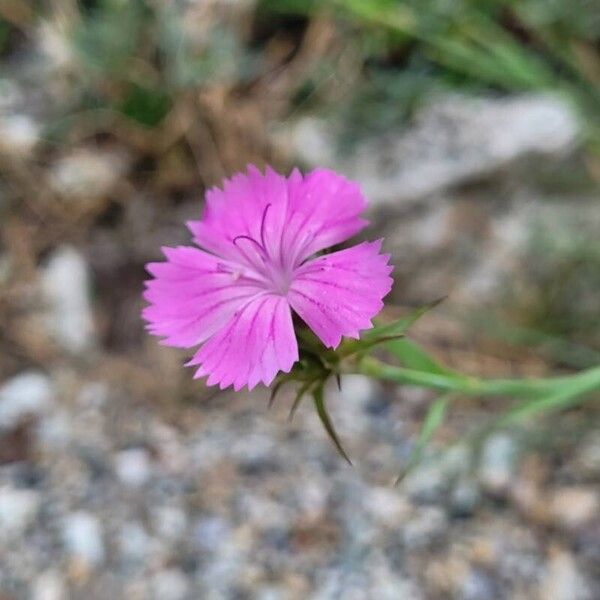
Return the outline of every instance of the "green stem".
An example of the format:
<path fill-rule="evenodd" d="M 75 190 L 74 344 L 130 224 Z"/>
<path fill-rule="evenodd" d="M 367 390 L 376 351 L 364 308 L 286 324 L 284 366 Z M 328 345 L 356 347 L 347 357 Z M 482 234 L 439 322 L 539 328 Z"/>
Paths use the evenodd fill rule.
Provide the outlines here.
<path fill-rule="evenodd" d="M 386 364 L 372 357 L 366 356 L 349 368 L 348 372 L 363 374 L 372 377 L 397 383 L 421 386 L 446 392 L 453 392 L 475 396 L 498 396 L 502 395 L 522 397 L 533 397 L 554 391 L 563 390 L 565 394 L 569 394 L 569 389 L 576 395 L 600 389 L 600 367 L 592 368 L 570 376 L 545 379 L 482 379 L 454 373 L 447 374 L 433 373 L 404 368 Z"/>

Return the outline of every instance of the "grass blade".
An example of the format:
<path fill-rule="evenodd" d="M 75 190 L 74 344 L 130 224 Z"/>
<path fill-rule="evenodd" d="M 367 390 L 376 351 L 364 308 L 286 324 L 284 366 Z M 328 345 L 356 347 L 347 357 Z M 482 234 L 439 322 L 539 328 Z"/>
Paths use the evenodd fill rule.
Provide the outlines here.
<path fill-rule="evenodd" d="M 424 451 L 436 431 L 443 422 L 448 404 L 450 399 L 450 395 L 444 395 L 433 402 L 429 408 L 421 429 L 418 439 L 410 456 L 406 467 L 398 477 L 394 485 L 398 485 L 402 480 L 420 461 Z"/>

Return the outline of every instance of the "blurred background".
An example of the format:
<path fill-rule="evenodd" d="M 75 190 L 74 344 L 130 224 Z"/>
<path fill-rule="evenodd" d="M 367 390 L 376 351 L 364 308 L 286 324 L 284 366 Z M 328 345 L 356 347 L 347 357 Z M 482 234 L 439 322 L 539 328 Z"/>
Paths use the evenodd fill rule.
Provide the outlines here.
<path fill-rule="evenodd" d="M 279 168 L 329 166 L 359 181 L 370 201 L 368 238 L 383 236 L 396 268 L 389 315 L 447 295 L 446 301 L 416 324 L 412 335 L 449 366 L 480 376 L 532 376 L 571 372 L 600 363 L 600 1 L 594 0 L 1 0 L 0 9 L 0 598 L 45 600 L 113 598 L 175 600 L 200 599 L 589 599 L 600 598 L 600 425 L 597 396 L 581 408 L 490 435 L 475 448 L 456 443 L 499 411 L 504 402 L 456 398 L 434 441 L 443 458 L 422 464 L 397 487 L 391 485 L 413 445 L 433 395 L 417 388 L 384 386 L 357 375 L 344 379 L 341 392 L 330 390 L 330 410 L 356 468 L 349 468 L 334 451 L 308 403 L 288 424 L 289 394 L 267 412 L 268 391 L 216 394 L 182 367 L 186 354 L 160 346 L 146 335 L 139 317 L 145 263 L 160 257 L 160 246 L 189 243 L 183 221 L 200 216 L 204 190 L 250 162 Z"/>

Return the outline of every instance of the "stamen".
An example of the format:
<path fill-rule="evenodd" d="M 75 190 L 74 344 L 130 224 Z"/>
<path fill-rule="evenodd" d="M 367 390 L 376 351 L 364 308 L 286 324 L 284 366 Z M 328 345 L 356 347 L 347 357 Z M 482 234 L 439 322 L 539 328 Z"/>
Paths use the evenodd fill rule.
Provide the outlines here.
<path fill-rule="evenodd" d="M 249 236 L 245 235 L 238 235 L 240 236 L 236 236 L 233 240 L 233 244 L 239 247 L 238 243 L 237 242 L 241 239 L 245 239 L 251 242 L 257 246 L 260 252 L 263 257 L 266 253 L 266 251 L 264 247 L 257 241 L 253 238 Z"/>
<path fill-rule="evenodd" d="M 271 203 L 267 204 L 263 212 L 261 223 L 260 233 L 262 245 L 265 250 L 265 254 L 266 252 L 266 244 L 264 235 L 264 231 L 266 219 L 267 214 L 272 205 L 270 204 Z"/>

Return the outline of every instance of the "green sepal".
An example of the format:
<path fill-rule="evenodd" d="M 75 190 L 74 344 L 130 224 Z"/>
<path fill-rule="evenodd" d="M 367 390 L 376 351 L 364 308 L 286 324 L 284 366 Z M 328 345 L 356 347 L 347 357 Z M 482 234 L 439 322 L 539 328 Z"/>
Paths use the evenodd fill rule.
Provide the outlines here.
<path fill-rule="evenodd" d="M 317 413 L 326 431 L 334 445 L 342 457 L 352 466 L 352 463 L 349 457 L 345 451 L 336 432 L 327 410 L 323 392 L 323 383 L 320 383 L 312 393 Z"/>

